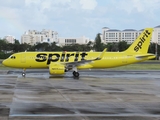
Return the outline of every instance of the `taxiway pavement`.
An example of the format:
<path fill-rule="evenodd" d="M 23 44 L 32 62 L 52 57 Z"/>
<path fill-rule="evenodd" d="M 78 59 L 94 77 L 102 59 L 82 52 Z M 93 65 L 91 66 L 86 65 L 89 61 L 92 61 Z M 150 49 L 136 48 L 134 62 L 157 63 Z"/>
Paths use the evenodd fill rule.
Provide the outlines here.
<path fill-rule="evenodd" d="M 0 120 L 8 120 L 33 119 L 37 119 L 44 120 L 42 119 L 53 120 L 114 120 L 160 120 L 160 71 L 121 71 L 99 70 L 91 70 L 80 71 L 80 77 L 76 78 L 72 77 L 72 73 L 68 73 L 63 76 L 50 76 L 47 70 L 28 70 L 25 79 L 21 75 L 21 70 L 14 70 L 10 71 L 0 71 Z"/>

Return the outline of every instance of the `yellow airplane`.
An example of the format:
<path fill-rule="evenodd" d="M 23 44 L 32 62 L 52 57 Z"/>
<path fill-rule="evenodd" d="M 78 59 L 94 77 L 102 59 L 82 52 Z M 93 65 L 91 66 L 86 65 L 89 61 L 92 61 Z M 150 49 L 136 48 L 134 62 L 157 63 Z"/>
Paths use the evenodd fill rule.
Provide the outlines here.
<path fill-rule="evenodd" d="M 130 64 L 144 61 L 146 60 L 155 58 L 155 54 L 147 53 L 150 42 L 151 36 L 152 36 L 153 28 L 146 28 L 128 49 L 122 52 L 106 52 L 106 49 L 103 50 L 103 52 L 22 52 L 16 53 L 12 55 L 8 58 L 3 61 L 3 65 L 7 66 L 8 67 L 19 68 L 23 69 L 22 76 L 25 77 L 26 73 L 26 69 L 37 69 L 48 68 L 51 75 L 55 75 L 64 74 L 69 71 L 72 70 L 73 72 L 73 76 L 78 77 L 79 77 L 78 69 L 99 69 L 116 67 Z"/>

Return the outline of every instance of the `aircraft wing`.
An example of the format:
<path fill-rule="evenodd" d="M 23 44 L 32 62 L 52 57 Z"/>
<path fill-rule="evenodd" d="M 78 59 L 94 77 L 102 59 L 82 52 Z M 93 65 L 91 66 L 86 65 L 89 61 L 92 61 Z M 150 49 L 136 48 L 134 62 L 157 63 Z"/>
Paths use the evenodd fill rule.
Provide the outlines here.
<path fill-rule="evenodd" d="M 60 63 L 63 64 L 67 67 L 76 67 L 82 65 L 87 64 L 93 61 L 100 60 L 102 59 L 107 49 L 106 47 L 103 51 L 104 52 L 101 52 L 99 56 L 97 58 L 89 60 L 85 60 L 72 62 Z"/>

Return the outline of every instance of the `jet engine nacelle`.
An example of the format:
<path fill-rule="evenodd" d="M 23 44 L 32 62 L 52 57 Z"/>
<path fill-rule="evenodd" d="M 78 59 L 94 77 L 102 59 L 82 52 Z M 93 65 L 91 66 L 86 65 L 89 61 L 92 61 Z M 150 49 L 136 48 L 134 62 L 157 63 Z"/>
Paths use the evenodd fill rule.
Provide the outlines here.
<path fill-rule="evenodd" d="M 66 73 L 65 72 L 65 66 L 60 64 L 55 63 L 51 63 L 49 67 L 49 71 L 51 75 L 58 75 Z"/>

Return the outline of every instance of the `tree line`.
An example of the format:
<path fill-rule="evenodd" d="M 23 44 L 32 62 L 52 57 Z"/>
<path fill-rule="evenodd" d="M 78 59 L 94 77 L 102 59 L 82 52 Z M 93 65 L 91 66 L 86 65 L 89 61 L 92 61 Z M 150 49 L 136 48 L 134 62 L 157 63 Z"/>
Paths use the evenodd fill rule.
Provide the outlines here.
<path fill-rule="evenodd" d="M 70 44 L 72 45 L 59 46 L 54 42 L 50 44 L 48 43 L 39 43 L 35 45 L 31 45 L 24 43 L 25 44 L 20 44 L 18 40 L 17 41 L 16 39 L 14 44 L 10 43 L 9 44 L 6 40 L 0 39 L 0 59 L 4 59 L 10 56 L 11 54 L 19 52 L 30 51 L 91 51 L 89 50 L 98 51 L 103 51 L 104 48 L 107 48 L 107 51 L 118 51 L 120 52 L 125 50 L 131 45 L 126 43 L 128 42 L 124 41 L 121 41 L 117 43 L 111 43 L 105 44 L 101 42 L 100 33 L 98 33 L 96 37 L 94 42 L 91 42 L 91 41 L 86 44 L 81 45 L 79 44 Z M 149 48 L 148 52 L 151 53 L 155 54 L 156 52 L 156 45 L 155 43 L 151 43 L 149 47 Z M 157 56 L 160 56 L 160 47 L 158 44 L 157 47 Z"/>

